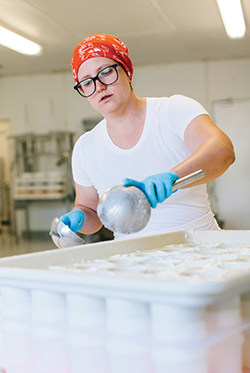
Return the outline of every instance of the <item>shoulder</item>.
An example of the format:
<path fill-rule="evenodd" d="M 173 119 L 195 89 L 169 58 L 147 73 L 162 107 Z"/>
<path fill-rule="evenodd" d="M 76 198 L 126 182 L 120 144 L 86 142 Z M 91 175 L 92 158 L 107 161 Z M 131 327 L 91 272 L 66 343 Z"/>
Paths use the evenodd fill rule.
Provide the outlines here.
<path fill-rule="evenodd" d="M 146 99 L 149 105 L 152 109 L 157 111 L 168 117 L 169 119 L 178 116 L 176 117 L 196 116 L 202 114 L 209 114 L 206 110 L 199 102 L 194 99 L 180 94 L 176 94 L 169 97 L 152 98 Z"/>
<path fill-rule="evenodd" d="M 158 119 L 160 124 L 164 129 L 164 130 L 169 129 L 176 134 L 183 140 L 185 130 L 189 123 L 196 117 L 202 114 L 208 114 L 207 112 L 201 104 L 195 100 L 183 95 L 178 94 L 168 97 L 152 98 L 147 99 L 148 105 L 149 108 L 153 117 Z"/>
<path fill-rule="evenodd" d="M 191 98 L 184 95 L 178 94 L 174 94 L 176 95 L 161 97 L 146 97 L 147 103 L 153 106 L 154 105 L 172 105 L 181 104 L 181 105 L 186 103 L 187 104 L 196 104 L 200 105 L 201 104 L 197 101 Z"/>
<path fill-rule="evenodd" d="M 170 97 L 169 96 L 168 104 L 171 109 L 181 111 L 187 112 L 194 111 L 194 112 L 198 111 L 199 113 L 201 112 L 205 114 L 208 114 L 206 110 L 204 108 L 199 102 L 192 98 L 182 95 L 178 94 L 180 95 L 174 95 Z"/>
<path fill-rule="evenodd" d="M 146 98 L 147 104 L 151 109 L 160 110 L 172 110 L 176 108 L 178 109 L 181 108 L 189 107 L 193 105 L 201 105 L 196 101 L 186 96 L 178 94 L 167 97 L 152 97 Z"/>

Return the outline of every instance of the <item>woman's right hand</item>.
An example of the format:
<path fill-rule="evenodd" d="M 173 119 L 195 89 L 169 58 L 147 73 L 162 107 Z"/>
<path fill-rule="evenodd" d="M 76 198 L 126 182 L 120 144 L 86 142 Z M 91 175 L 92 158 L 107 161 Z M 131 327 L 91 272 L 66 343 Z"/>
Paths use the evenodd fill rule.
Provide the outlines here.
<path fill-rule="evenodd" d="M 66 225 L 73 231 L 76 232 L 82 228 L 84 224 L 85 216 L 84 212 L 78 208 L 77 208 L 60 217 L 59 220 L 63 222 Z"/>

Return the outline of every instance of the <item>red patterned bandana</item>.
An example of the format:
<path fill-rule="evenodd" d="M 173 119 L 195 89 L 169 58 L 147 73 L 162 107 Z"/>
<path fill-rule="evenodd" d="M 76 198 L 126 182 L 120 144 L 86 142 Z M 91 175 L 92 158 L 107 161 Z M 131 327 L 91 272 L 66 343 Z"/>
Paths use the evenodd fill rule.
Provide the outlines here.
<path fill-rule="evenodd" d="M 75 80 L 78 84 L 78 70 L 82 63 L 91 58 L 98 57 L 106 57 L 112 59 L 117 62 L 121 63 L 127 73 L 128 77 L 132 80 L 133 70 L 133 66 L 128 54 L 128 49 L 122 41 L 115 37 L 110 35 L 104 34 L 95 34 L 86 38 L 79 43 L 75 49 L 72 56 L 71 63 L 71 69 Z"/>

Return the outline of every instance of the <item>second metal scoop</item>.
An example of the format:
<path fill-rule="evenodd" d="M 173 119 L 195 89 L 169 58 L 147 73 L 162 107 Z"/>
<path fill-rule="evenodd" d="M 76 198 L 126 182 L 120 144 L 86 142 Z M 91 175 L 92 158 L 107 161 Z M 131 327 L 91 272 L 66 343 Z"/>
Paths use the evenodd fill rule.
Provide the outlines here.
<path fill-rule="evenodd" d="M 50 234 L 53 241 L 57 247 L 62 248 L 86 244 L 86 242 L 74 232 L 66 225 L 56 217 L 52 221 Z"/>
<path fill-rule="evenodd" d="M 134 233 L 143 229 L 147 224 L 151 215 L 151 207 L 144 193 L 137 188 L 132 186 L 130 187 L 125 187 L 120 185 L 109 189 L 102 195 L 97 207 L 97 214 L 104 226 L 112 231 L 120 233 Z M 190 184 L 204 177 L 205 176 L 204 171 L 200 170 L 198 171 L 179 179 L 173 184 L 172 191 L 173 191 Z"/>

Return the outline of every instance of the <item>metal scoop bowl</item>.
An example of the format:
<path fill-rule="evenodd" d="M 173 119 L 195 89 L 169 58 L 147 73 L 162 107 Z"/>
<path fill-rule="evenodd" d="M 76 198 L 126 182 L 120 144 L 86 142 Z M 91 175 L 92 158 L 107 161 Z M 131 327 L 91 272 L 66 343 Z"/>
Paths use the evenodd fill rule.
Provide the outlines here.
<path fill-rule="evenodd" d="M 134 186 L 126 187 L 121 185 L 108 189 L 102 196 L 97 207 L 97 212 L 98 216 L 105 227 L 114 232 L 127 233 L 132 233 L 142 230 L 147 224 L 151 215 L 151 207 L 144 193 Z"/>
<path fill-rule="evenodd" d="M 86 244 L 86 242 L 74 232 L 66 225 L 56 217 L 52 221 L 50 234 L 53 241 L 58 248 L 64 248 L 69 247 Z"/>
<path fill-rule="evenodd" d="M 134 233 L 140 231 L 147 225 L 151 215 L 151 206 L 143 192 L 137 188 L 132 186 L 130 187 L 125 187 L 121 185 L 108 189 L 102 196 L 97 207 L 97 213 L 99 218 L 105 227 L 112 231 L 120 233 Z M 172 191 L 173 191 L 190 184 L 204 177 L 205 176 L 204 171 L 200 170 L 179 179 L 174 184 L 173 182 Z"/>

